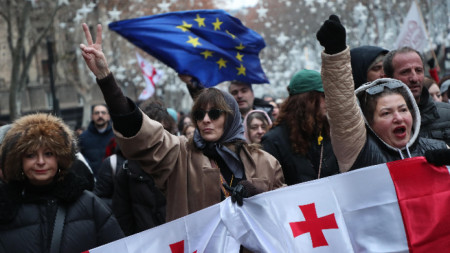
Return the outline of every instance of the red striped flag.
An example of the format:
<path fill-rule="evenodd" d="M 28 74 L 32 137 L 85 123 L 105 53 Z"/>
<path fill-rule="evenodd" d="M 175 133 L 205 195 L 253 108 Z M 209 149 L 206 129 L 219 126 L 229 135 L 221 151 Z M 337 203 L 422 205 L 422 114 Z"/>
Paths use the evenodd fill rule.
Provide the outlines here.
<path fill-rule="evenodd" d="M 448 252 L 450 248 L 450 217 L 447 212 L 450 208 L 450 175 L 449 168 L 444 166 L 437 167 L 427 163 L 423 157 L 418 157 L 369 167 L 264 193 L 245 200 L 242 207 L 237 206 L 229 198 L 221 203 L 174 221 L 92 250 L 90 252 L 182 252 L 239 252 L 239 243 L 254 252 L 420 252 Z"/>

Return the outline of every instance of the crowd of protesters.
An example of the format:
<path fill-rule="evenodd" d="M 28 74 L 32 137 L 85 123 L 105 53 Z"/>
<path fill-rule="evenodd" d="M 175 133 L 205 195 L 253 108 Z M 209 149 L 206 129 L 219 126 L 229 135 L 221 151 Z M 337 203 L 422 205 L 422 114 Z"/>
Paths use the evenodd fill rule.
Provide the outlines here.
<path fill-rule="evenodd" d="M 429 156 L 435 151 L 448 150 L 450 142 L 450 112 L 449 95 L 450 77 L 436 78 L 433 61 L 426 61 L 430 68 L 430 77 L 426 77 L 425 62 L 421 53 L 407 47 L 390 51 L 372 44 L 350 49 L 346 40 L 346 30 L 337 16 L 332 15 L 321 26 L 316 35 L 318 41 L 323 47 L 321 72 L 303 69 L 298 71 L 286 84 L 289 96 L 285 98 L 256 98 L 251 84 L 235 81 L 229 82 L 228 91 L 212 88 L 205 88 L 192 76 L 178 75 L 185 82 L 194 102 L 190 112 L 181 116 L 154 98 L 139 104 L 125 96 L 119 87 L 102 50 L 102 27 L 98 24 L 95 42 L 86 24 L 82 25 L 87 44 L 79 45 L 86 65 L 94 75 L 106 103 L 92 106 L 90 125 L 80 134 L 76 134 L 59 118 L 50 114 L 38 113 L 22 117 L 0 128 L 0 207 L 0 252 L 81 252 L 184 216 L 220 202 L 229 196 L 239 205 L 244 205 L 244 198 L 268 191 L 381 163 L 417 156 Z"/>

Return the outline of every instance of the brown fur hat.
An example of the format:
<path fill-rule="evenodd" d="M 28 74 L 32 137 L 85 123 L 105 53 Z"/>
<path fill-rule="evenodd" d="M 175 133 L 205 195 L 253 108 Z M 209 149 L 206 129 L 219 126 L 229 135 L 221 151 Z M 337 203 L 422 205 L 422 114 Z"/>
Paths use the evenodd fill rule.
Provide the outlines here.
<path fill-rule="evenodd" d="M 42 147 L 46 147 L 56 154 L 58 163 L 58 167 L 63 175 L 75 160 L 76 146 L 75 139 L 73 133 L 67 125 L 59 118 L 50 114 L 38 113 L 21 117 L 14 122 L 5 137 L 0 148 L 1 166 L 6 181 L 20 181 L 24 180 L 22 172 L 22 158 L 25 153 L 35 151 Z"/>

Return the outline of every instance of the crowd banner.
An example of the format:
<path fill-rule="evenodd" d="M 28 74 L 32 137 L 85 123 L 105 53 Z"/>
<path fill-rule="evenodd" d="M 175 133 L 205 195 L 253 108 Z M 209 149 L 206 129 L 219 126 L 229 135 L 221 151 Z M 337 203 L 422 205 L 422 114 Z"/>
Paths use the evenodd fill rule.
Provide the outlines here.
<path fill-rule="evenodd" d="M 416 1 L 412 1 L 412 3 L 407 15 L 404 20 L 403 24 L 398 37 L 395 44 L 397 49 L 406 46 L 408 46 L 420 52 L 422 52 L 427 44 L 429 40 L 427 30 L 420 10 L 418 6 Z"/>
<path fill-rule="evenodd" d="M 289 252 L 446 252 L 450 247 L 450 182 L 450 167 L 430 165 L 422 156 L 373 166 L 260 194 L 244 200 L 244 204 L 240 207 L 229 198 L 220 203 L 177 220 L 89 251 L 93 253 L 114 251 L 119 252 L 196 252 L 239 252 L 239 244 L 255 252 L 283 253 Z"/>

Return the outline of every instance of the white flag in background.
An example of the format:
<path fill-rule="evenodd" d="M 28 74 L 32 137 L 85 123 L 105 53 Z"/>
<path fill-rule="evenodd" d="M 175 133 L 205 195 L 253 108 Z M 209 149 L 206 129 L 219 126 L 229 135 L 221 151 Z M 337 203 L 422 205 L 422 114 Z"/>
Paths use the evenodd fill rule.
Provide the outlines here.
<path fill-rule="evenodd" d="M 428 37 L 426 27 L 422 18 L 421 12 L 417 5 L 415 1 L 413 1 L 409 11 L 407 15 L 404 20 L 400 33 L 396 41 L 396 49 L 404 46 L 408 46 L 420 52 L 424 49 L 428 41 Z"/>
<path fill-rule="evenodd" d="M 146 87 L 145 88 L 140 95 L 139 94 L 138 100 L 145 100 L 149 98 L 154 94 L 156 86 L 154 85 L 161 79 L 162 75 L 162 71 L 160 71 L 155 68 L 137 52 L 136 53 L 137 59 L 146 83 Z"/>

